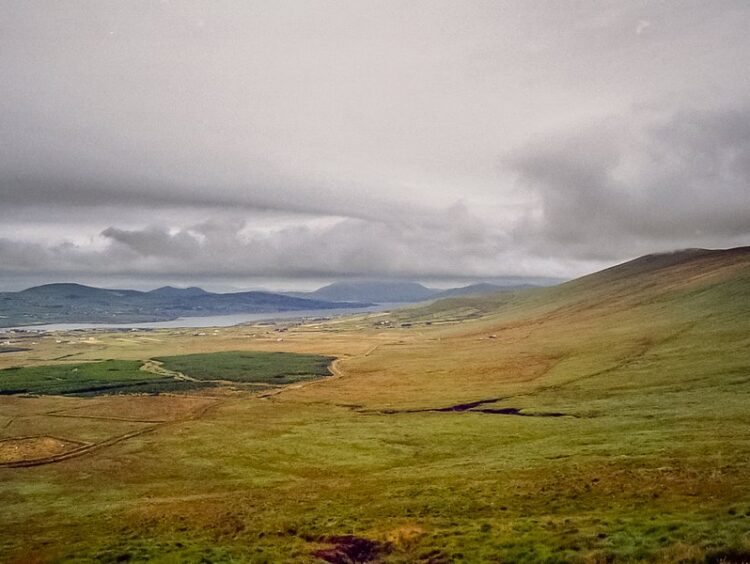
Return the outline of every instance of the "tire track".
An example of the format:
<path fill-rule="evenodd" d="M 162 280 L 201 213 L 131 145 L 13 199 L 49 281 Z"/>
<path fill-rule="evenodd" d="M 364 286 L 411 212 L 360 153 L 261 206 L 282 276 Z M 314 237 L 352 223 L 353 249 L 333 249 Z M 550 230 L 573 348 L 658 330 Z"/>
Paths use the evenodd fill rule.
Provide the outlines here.
<path fill-rule="evenodd" d="M 290 390 L 298 390 L 305 387 L 316 384 L 322 384 L 343 378 L 346 374 L 340 366 L 341 362 L 355 358 L 354 356 L 347 356 L 343 358 L 336 358 L 329 366 L 330 376 L 323 378 L 297 384 L 287 385 L 271 392 L 265 393 L 258 396 L 261 399 L 268 399 Z M 378 343 L 366 351 L 362 356 L 367 357 L 381 346 L 389 343 Z"/>
<path fill-rule="evenodd" d="M 164 367 L 164 363 L 153 359 L 145 360 L 140 368 L 141 371 L 148 372 L 158 376 L 167 377 L 171 377 L 179 381 L 202 382 L 181 372 L 170 370 Z"/>
<path fill-rule="evenodd" d="M 0 463 L 0 468 L 11 468 L 30 467 L 53 463 L 84 455 L 146 433 L 154 431 L 160 425 L 155 425 L 148 428 L 142 429 L 114 437 L 101 442 L 83 446 L 79 448 L 55 455 L 41 458 Z"/>
<path fill-rule="evenodd" d="M 30 467 L 48 464 L 82 456 L 136 437 L 150 433 L 166 426 L 199 420 L 205 417 L 210 410 L 218 407 L 227 400 L 217 400 L 202 407 L 187 417 L 179 420 L 158 422 L 150 426 L 113 437 L 97 443 L 91 443 L 63 453 L 46 457 L 8 462 L 0 462 L 0 468 L 13 468 Z M 119 421 L 124 419 L 116 418 L 99 417 L 96 419 L 109 419 Z M 58 438 L 67 442 L 80 443 L 74 440 Z M 124 420 L 136 423 L 142 423 L 134 420 Z M 95 417 L 82 416 L 80 418 L 93 418 Z M 77 416 L 67 416 L 75 418 Z M 56 415 L 63 417 L 65 415 Z"/>
<path fill-rule="evenodd" d="M 81 416 L 59 413 L 58 410 L 46 413 L 47 416 L 73 418 L 121 421 L 146 424 L 151 426 L 113 437 L 97 443 L 87 444 L 81 447 L 59 454 L 41 458 L 8 462 L 0 462 L 0 468 L 13 468 L 32 467 L 67 460 L 88 454 L 133 438 L 153 432 L 165 426 L 203 419 L 211 410 L 219 407 L 228 400 L 218 399 L 213 402 L 203 406 L 190 416 L 183 419 L 171 421 L 149 420 L 137 420 L 103 416 Z M 264 393 L 256 397 L 263 399 L 268 399 L 288 390 L 296 390 L 310 385 L 323 383 L 342 378 L 346 375 L 340 365 L 342 361 L 351 359 L 355 357 L 348 356 L 344 358 L 337 358 L 328 366 L 332 376 L 321 379 L 283 386 L 271 392 Z M 171 376 L 191 381 L 196 381 L 181 373 L 171 371 L 161 367 L 159 361 L 145 361 L 141 370 L 163 376 Z M 366 351 L 362 356 L 368 356 L 380 347 L 389 343 L 378 343 Z M 81 442 L 72 440 L 68 442 Z"/>

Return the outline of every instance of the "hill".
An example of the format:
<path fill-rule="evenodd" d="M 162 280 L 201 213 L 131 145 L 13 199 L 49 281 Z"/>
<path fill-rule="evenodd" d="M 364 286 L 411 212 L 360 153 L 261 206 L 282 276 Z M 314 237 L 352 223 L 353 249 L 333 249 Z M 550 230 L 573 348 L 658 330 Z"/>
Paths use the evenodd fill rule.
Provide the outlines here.
<path fill-rule="evenodd" d="M 388 439 L 420 445 L 420 456 L 446 460 L 408 469 L 433 488 L 455 489 L 480 505 L 497 548 L 483 553 L 488 541 L 468 540 L 476 517 L 470 510 L 449 513 L 465 536 L 457 549 L 447 543 L 433 548 L 474 561 L 492 560 L 522 562 L 557 561 L 742 562 L 750 556 L 746 541 L 750 528 L 735 515 L 750 513 L 750 427 L 747 404 L 750 391 L 750 247 L 725 250 L 691 250 L 647 256 L 555 287 L 476 297 L 451 298 L 373 318 L 373 325 L 393 327 L 394 342 L 345 363 L 351 376 L 304 393 L 304 400 L 358 406 L 357 411 L 393 418 L 393 425 L 408 425 L 408 431 Z M 420 496 L 420 502 L 439 504 L 448 498 Z"/>
<path fill-rule="evenodd" d="M 438 292 L 415 282 L 395 281 L 371 281 L 346 281 L 336 282 L 309 293 L 293 293 L 292 295 L 314 299 L 320 299 L 334 301 L 360 301 L 380 303 L 417 302 L 430 299 Z"/>
<path fill-rule="evenodd" d="M 488 283 L 479 283 L 463 287 L 453 288 L 437 292 L 430 299 L 442 299 L 452 297 L 480 295 L 507 292 L 513 292 L 525 290 L 537 287 L 537 286 L 530 284 L 506 285 L 508 286 Z"/>
<path fill-rule="evenodd" d="M 462 296 L 440 300 L 426 305 L 394 313 L 394 320 L 419 322 L 425 320 L 442 321 L 476 319 L 488 320 L 520 317 L 545 316 L 544 321 L 576 315 L 580 313 L 597 311 L 606 315 L 638 306 L 645 308 L 647 304 L 653 307 L 658 303 L 674 305 L 680 299 L 694 298 L 693 292 L 699 292 L 704 298 L 713 295 L 727 299 L 728 303 L 716 303 L 716 307 L 724 313 L 729 313 L 740 304 L 729 301 L 738 297 L 720 292 L 743 289 L 748 276 L 746 270 L 750 261 L 750 246 L 724 250 L 709 250 L 695 249 L 649 255 L 552 287 L 533 287 L 510 293 L 496 293 L 480 296 Z"/>
<path fill-rule="evenodd" d="M 361 307 L 368 304 L 348 302 L 344 303 L 290 296 L 266 292 L 211 293 L 196 287 L 182 289 L 171 287 L 164 287 L 147 292 L 133 290 L 105 289 L 70 283 L 56 283 L 31 288 L 18 292 L 0 293 L 0 327 L 7 327 L 53 323 L 125 323 L 172 320 L 185 316 L 201 316 L 243 313 L 268 313 L 285 311 Z"/>
<path fill-rule="evenodd" d="M 287 294 L 292 296 L 335 301 L 359 301 L 379 303 L 412 303 L 457 296 L 486 294 L 490 293 L 514 291 L 536 287 L 531 284 L 519 284 L 503 285 L 487 283 L 480 283 L 444 290 L 429 288 L 416 282 L 398 281 L 341 281 L 325 286 L 315 291 L 306 293 L 296 292 Z"/>
<path fill-rule="evenodd" d="M 126 296 L 135 296 L 142 293 L 134 290 L 114 290 L 97 288 L 74 283 L 54 283 L 28 288 L 16 294 L 28 300 L 37 300 L 41 301 L 46 300 L 57 301 L 63 299 L 93 299 L 120 298 Z M 3 297 L 14 293 L 2 293 Z"/>
<path fill-rule="evenodd" d="M 200 287 L 177 288 L 170 286 L 165 286 L 150 291 L 149 294 L 167 297 L 189 297 L 202 296 L 208 293 Z"/>

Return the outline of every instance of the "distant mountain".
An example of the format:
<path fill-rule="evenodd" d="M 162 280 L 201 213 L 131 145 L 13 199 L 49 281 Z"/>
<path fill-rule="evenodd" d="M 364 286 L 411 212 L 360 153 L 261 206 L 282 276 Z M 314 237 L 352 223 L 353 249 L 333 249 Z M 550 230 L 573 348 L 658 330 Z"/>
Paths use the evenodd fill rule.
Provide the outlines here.
<path fill-rule="evenodd" d="M 501 292 L 507 292 L 520 291 L 538 287 L 532 284 L 520 284 L 507 286 L 488 283 L 479 283 L 468 286 L 448 289 L 434 294 L 431 299 L 439 299 L 453 297 L 489 294 Z"/>
<path fill-rule="evenodd" d="M 205 295 L 209 293 L 198 287 L 178 288 L 170 286 L 165 286 L 148 292 L 151 295 L 166 297 L 192 297 Z"/>
<path fill-rule="evenodd" d="M 336 282 L 309 293 L 295 293 L 289 294 L 294 296 L 335 301 L 360 301 L 381 303 L 400 302 L 416 302 L 430 299 L 436 292 L 416 282 L 390 281 L 343 281 Z"/>
<path fill-rule="evenodd" d="M 298 292 L 287 294 L 291 296 L 334 301 L 359 301 L 383 303 L 417 302 L 452 297 L 485 294 L 497 292 L 513 291 L 537 287 L 530 284 L 520 284 L 508 286 L 486 283 L 480 283 L 458 288 L 443 290 L 434 289 L 415 282 L 397 281 L 347 281 L 333 283 L 312 292 L 302 293 Z"/>
<path fill-rule="evenodd" d="M 96 288 L 74 283 L 54 283 L 40 286 L 32 287 L 17 293 L 26 299 L 35 300 L 81 299 L 96 298 L 119 297 L 129 295 L 133 296 L 142 293 L 134 290 L 115 290 Z"/>
<path fill-rule="evenodd" d="M 7 327 L 53 323 L 125 323 L 172 320 L 180 317 L 217 315 L 243 313 L 269 313 L 285 311 L 362 307 L 371 304 L 323 300 L 266 292 L 211 293 L 196 287 L 181 289 L 168 286 L 148 292 L 133 290 L 107 289 L 91 287 L 73 283 L 56 283 L 31 288 L 18 292 L 0 293 L 0 327 Z"/>

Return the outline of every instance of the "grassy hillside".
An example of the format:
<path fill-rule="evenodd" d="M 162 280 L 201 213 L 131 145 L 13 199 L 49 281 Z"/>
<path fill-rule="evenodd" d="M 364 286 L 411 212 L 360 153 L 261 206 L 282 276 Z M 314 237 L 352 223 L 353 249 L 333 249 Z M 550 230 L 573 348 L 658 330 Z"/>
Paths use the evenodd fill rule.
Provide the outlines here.
<path fill-rule="evenodd" d="M 0 469 L 0 535 L 4 555 L 44 560 L 157 561 L 342 562 L 372 559 L 387 562 L 744 562 L 750 555 L 750 249 L 697 251 L 647 257 L 553 288 L 437 302 L 426 307 L 289 330 L 281 343 L 273 339 L 252 342 L 253 349 L 332 353 L 341 358 L 335 376 L 263 399 L 246 394 L 219 397 L 217 407 L 204 419 L 162 428 L 83 457 L 28 469 Z M 236 351 L 241 329 L 227 329 L 210 345 Z"/>

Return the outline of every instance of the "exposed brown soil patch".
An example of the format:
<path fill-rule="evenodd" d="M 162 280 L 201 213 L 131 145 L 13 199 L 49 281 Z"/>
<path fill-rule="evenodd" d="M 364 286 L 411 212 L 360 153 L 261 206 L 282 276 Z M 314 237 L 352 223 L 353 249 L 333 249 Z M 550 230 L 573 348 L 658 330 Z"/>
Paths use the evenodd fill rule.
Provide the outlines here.
<path fill-rule="evenodd" d="M 482 405 L 496 403 L 505 398 L 495 398 L 491 399 L 480 400 L 473 402 L 458 404 L 445 407 L 397 410 L 393 409 L 380 410 L 378 413 L 387 414 L 412 413 L 435 412 L 461 412 L 470 411 Z"/>
<path fill-rule="evenodd" d="M 742 550 L 734 550 L 730 549 L 711 553 L 706 556 L 706 564 L 750 564 L 750 551 Z"/>
<path fill-rule="evenodd" d="M 110 446 L 129 439 L 155 430 L 158 426 L 151 426 L 115 437 L 93 444 L 81 444 L 65 451 L 54 454 L 38 457 L 26 458 L 8 461 L 0 461 L 0 467 L 29 467 L 42 465 L 69 459 Z"/>
<path fill-rule="evenodd" d="M 487 408 L 474 410 L 472 411 L 489 414 L 512 415 L 527 417 L 560 417 L 568 415 L 560 412 L 539 412 L 527 413 L 515 408 Z"/>
<path fill-rule="evenodd" d="M 83 443 L 59 438 L 51 436 L 33 436 L 29 437 L 20 437 L 0 440 L 0 463 L 13 463 L 27 460 L 44 458 L 62 454 L 83 446 Z"/>
<path fill-rule="evenodd" d="M 180 401 L 185 400 L 196 400 L 190 406 L 189 410 L 170 420 L 141 420 L 118 416 L 116 410 L 111 410 L 112 416 L 86 416 L 66 415 L 56 412 L 51 412 L 46 415 L 85 419 L 95 419 L 151 423 L 150 425 L 124 434 L 118 435 L 96 443 L 79 443 L 65 439 L 55 439 L 67 443 L 71 443 L 73 447 L 48 453 L 33 454 L 6 460 L 0 457 L 0 467 L 27 467 L 53 463 L 83 455 L 127 440 L 148 433 L 165 426 L 187 421 L 201 419 L 212 409 L 220 404 L 222 400 L 203 398 L 193 398 L 189 396 L 141 396 L 137 399 L 157 398 L 159 401 L 171 399 Z M 103 401 L 97 406 L 101 407 L 109 405 L 114 408 L 115 406 Z M 151 407 L 164 407 L 164 403 L 156 403 Z M 126 398 L 118 397 L 115 399 L 128 399 L 133 403 L 133 398 Z M 103 400 L 115 398 L 114 396 L 101 399 Z M 79 410 L 73 409 L 69 412 L 74 413 Z M 19 440 L 22 438 L 14 438 L 6 440 Z"/>
<path fill-rule="evenodd" d="M 359 410 L 365 413 L 394 414 L 440 412 L 438 413 L 452 412 L 465 412 L 504 415 L 512 415 L 526 417 L 558 417 L 569 416 L 576 417 L 578 416 L 557 412 L 525 412 L 518 408 L 511 407 L 497 408 L 492 408 L 480 407 L 484 405 L 496 403 L 506 398 L 495 398 L 459 404 L 443 407 L 399 410 L 380 410 L 375 412 Z"/>
<path fill-rule="evenodd" d="M 482 405 L 496 403 L 504 398 L 495 398 L 493 399 L 481 400 L 474 402 L 453 405 L 451 406 L 439 408 L 432 408 L 424 411 L 447 412 L 460 412 L 472 410 Z"/>
<path fill-rule="evenodd" d="M 321 542 L 334 545 L 331 547 L 317 550 L 312 553 L 313 556 L 332 564 L 350 564 L 376 561 L 381 555 L 390 551 L 390 545 L 351 535 L 344 535 L 340 536 L 331 536 L 322 538 Z"/>

